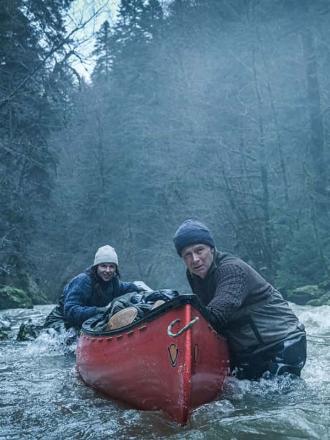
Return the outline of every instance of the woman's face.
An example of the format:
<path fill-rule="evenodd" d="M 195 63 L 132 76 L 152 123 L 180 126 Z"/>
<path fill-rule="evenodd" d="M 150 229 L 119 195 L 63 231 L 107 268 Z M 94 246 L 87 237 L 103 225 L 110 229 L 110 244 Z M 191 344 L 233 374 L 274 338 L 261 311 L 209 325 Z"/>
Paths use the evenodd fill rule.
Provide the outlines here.
<path fill-rule="evenodd" d="M 98 265 L 97 266 L 97 274 L 102 280 L 106 282 L 111 280 L 115 273 L 116 273 L 116 268 L 117 270 L 116 264 L 112 263 L 102 263 Z"/>

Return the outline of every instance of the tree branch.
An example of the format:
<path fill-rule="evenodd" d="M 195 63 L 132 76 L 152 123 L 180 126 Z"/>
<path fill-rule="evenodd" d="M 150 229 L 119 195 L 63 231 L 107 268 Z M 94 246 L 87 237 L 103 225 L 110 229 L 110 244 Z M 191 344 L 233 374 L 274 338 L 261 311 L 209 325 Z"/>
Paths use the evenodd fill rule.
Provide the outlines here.
<path fill-rule="evenodd" d="M 50 50 L 50 51 L 32 71 L 23 79 L 9 95 L 0 101 L 0 106 L 4 105 L 11 100 L 26 83 L 30 79 L 40 70 L 48 59 L 66 44 L 75 33 L 83 28 L 100 13 L 103 7 L 101 7 L 90 17 L 84 22 L 80 25 L 76 26 L 64 39 Z"/>

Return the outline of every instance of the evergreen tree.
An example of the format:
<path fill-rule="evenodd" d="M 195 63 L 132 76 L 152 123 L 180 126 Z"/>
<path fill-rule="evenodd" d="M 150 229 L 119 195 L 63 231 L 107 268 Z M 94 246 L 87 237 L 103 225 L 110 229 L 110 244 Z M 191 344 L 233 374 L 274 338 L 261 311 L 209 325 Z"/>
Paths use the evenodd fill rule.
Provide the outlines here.
<path fill-rule="evenodd" d="M 302 1 L 173 0 L 164 17 L 158 1 L 126 1 L 121 3 L 117 24 L 106 32 L 104 26 L 99 32 L 96 45 L 96 64 L 92 83 L 79 97 L 73 126 L 60 135 L 68 157 L 77 161 L 76 169 L 61 163 L 63 181 L 57 190 L 57 199 L 68 203 L 70 238 L 63 246 L 72 251 L 83 241 L 83 254 L 103 243 L 105 236 L 117 247 L 125 266 L 134 277 L 138 273 L 152 284 L 166 286 L 176 283 L 180 284 L 180 263 L 173 250 L 171 238 L 177 225 L 186 217 L 200 217 L 213 229 L 219 248 L 236 253 L 251 263 L 271 280 L 280 280 L 282 286 L 326 278 L 330 256 L 327 235 L 327 199 L 330 126 L 327 107 L 327 93 L 330 83 L 327 73 L 329 66 L 324 43 L 329 37 L 328 24 L 329 15 L 325 0 L 317 0 L 305 13 Z M 309 31 L 302 40 L 301 20 Z M 311 253 L 304 242 L 310 235 Z M 68 252 L 67 261 L 75 263 Z"/>
<path fill-rule="evenodd" d="M 99 81 L 100 83 L 103 79 L 105 81 L 109 80 L 113 59 L 111 52 L 111 38 L 112 32 L 110 26 L 109 21 L 106 20 L 101 26 L 99 31 L 96 33 L 96 37 L 95 48 L 93 54 L 96 58 L 96 64 L 92 76 L 94 82 Z"/>
<path fill-rule="evenodd" d="M 28 254 L 37 220 L 43 213 L 52 188 L 52 174 L 55 168 L 55 157 L 48 149 L 47 138 L 52 128 L 56 123 L 56 114 L 53 106 L 55 95 L 51 93 L 50 78 L 56 64 L 55 56 L 63 49 L 64 27 L 60 16 L 62 8 L 67 8 L 70 2 L 66 1 L 47 2 L 16 0 L 4 0 L 1 7 L 0 18 L 0 38 L 1 42 L 0 63 L 0 105 L 1 121 L 0 125 L 1 143 L 0 156 L 2 182 L 0 195 L 1 211 L 0 234 L 1 240 L 0 283 L 14 283 L 19 287 L 25 287 L 29 263 Z M 57 101 L 61 99 L 57 94 Z"/>

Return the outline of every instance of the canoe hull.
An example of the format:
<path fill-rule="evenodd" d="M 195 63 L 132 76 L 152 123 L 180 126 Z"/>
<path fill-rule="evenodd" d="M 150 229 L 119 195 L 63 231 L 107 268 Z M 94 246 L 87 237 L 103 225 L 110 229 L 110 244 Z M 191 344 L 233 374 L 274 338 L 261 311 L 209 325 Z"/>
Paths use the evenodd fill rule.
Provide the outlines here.
<path fill-rule="evenodd" d="M 149 322 L 145 322 L 115 335 L 97 336 L 82 334 L 79 339 L 77 350 L 77 368 L 84 382 L 114 399 L 122 401 L 135 408 L 145 410 L 163 410 L 170 418 L 181 424 L 185 424 L 192 409 L 217 398 L 221 392 L 224 380 L 229 370 L 229 359 L 227 345 L 225 339 L 218 335 L 199 312 L 189 303 L 168 311 Z M 187 329 L 177 336 L 170 336 L 167 330 L 171 322 L 174 333 L 188 325 Z M 195 324 L 189 325 L 193 319 Z"/>

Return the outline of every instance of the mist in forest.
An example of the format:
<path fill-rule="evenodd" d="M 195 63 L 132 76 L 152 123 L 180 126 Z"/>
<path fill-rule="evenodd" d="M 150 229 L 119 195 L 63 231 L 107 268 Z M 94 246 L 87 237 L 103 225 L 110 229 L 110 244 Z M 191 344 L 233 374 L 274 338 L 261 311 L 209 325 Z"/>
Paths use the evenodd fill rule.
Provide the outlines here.
<path fill-rule="evenodd" d="M 142 279 L 152 287 L 188 290 L 182 262 L 175 251 L 172 240 L 175 231 L 183 220 L 193 217 L 205 222 L 213 232 L 218 249 L 236 254 L 251 264 L 282 291 L 298 286 L 322 283 L 329 278 L 330 241 L 329 236 L 330 180 L 329 166 L 330 120 L 330 3 L 325 0 L 175 0 L 171 2 L 132 0 L 121 0 L 115 20 L 111 14 L 100 23 L 93 36 L 91 59 L 81 59 L 80 44 L 72 27 L 68 30 L 67 17 L 76 0 L 2 0 L 0 18 L 0 207 L 0 284 L 24 289 L 35 281 L 51 300 L 55 300 L 65 281 L 92 264 L 95 251 L 100 245 L 111 244 L 117 249 L 122 277 L 126 280 Z M 75 67 L 80 55 L 80 62 L 94 64 L 90 78 L 82 77 Z"/>

